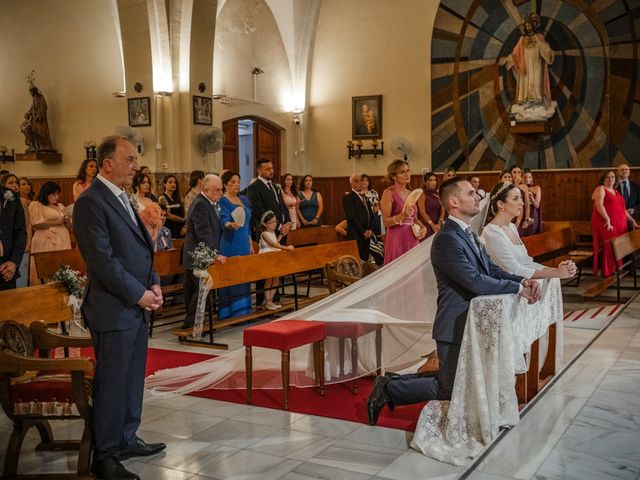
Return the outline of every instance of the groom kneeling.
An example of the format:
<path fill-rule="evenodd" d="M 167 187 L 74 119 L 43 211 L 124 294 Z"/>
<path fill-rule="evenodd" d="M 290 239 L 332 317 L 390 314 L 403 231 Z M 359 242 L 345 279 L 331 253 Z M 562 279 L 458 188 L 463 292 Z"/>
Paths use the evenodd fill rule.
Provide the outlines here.
<path fill-rule="evenodd" d="M 397 405 L 417 403 L 429 400 L 447 400 L 451 399 L 458 359 L 470 302 L 475 296 L 518 293 L 534 304 L 541 294 L 537 282 L 505 272 L 492 262 L 486 251 L 477 241 L 469 226 L 470 219 L 478 214 L 480 199 L 472 185 L 461 177 L 454 177 L 444 182 L 439 189 L 440 201 L 449 216 L 441 229 L 434 238 L 431 250 L 431 259 L 436 278 L 438 290 L 437 310 L 433 326 L 432 338 L 436 340 L 439 365 L 437 377 L 426 377 L 418 374 L 398 375 L 391 377 L 377 377 L 367 405 L 369 424 L 376 425 L 381 409 L 388 404 L 391 410 Z"/>

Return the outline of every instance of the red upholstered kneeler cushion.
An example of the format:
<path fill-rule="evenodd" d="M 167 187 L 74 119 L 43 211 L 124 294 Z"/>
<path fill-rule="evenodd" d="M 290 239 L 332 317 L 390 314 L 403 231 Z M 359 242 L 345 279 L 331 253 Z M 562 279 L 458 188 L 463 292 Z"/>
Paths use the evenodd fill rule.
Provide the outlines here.
<path fill-rule="evenodd" d="M 78 411 L 75 405 L 72 390 L 72 385 L 70 376 L 66 375 L 44 375 L 41 377 L 36 377 L 34 380 L 14 385 L 11 390 L 11 402 L 13 405 L 15 415 L 74 416 L 79 416 Z"/>
<path fill-rule="evenodd" d="M 317 322 L 301 320 L 282 320 L 280 321 L 275 321 L 260 325 L 249 327 L 244 330 L 244 345 L 249 346 L 262 347 L 287 351 L 300 346 L 326 339 L 326 324 L 321 322 Z"/>

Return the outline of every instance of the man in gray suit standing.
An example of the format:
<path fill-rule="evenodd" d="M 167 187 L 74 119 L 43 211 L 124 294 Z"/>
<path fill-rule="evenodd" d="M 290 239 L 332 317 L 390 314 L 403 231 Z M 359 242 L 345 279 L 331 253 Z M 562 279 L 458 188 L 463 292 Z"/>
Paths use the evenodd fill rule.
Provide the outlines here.
<path fill-rule="evenodd" d="M 480 198 L 471 184 L 462 177 L 454 177 L 444 181 L 439 190 L 440 201 L 449 216 L 441 229 L 434 238 L 431 250 L 431 258 L 438 289 L 437 307 L 432 336 L 436 341 L 439 364 L 438 377 L 428 377 L 417 374 L 399 375 L 392 377 L 377 377 L 368 404 L 369 423 L 375 426 L 381 409 L 387 404 L 392 408 L 396 405 L 416 403 L 428 400 L 449 400 L 452 394 L 460 347 L 463 337 L 470 302 L 475 296 L 518 293 L 533 303 L 537 301 L 540 293 L 538 283 L 503 271 L 493 262 L 483 247 L 477 241 L 469 226 L 471 220 L 479 211 Z"/>
<path fill-rule="evenodd" d="M 119 462 L 132 457 L 153 455 L 164 449 L 165 443 L 147 444 L 136 435 L 141 419 L 147 346 L 149 313 L 159 308 L 163 302 L 158 276 L 153 270 L 153 243 L 142 222 L 133 209 L 124 190 L 131 182 L 138 168 L 136 148 L 124 137 L 112 136 L 105 138 L 96 151 L 99 174 L 89 188 L 81 194 L 75 204 L 73 217 L 74 231 L 79 248 L 86 263 L 88 280 L 82 311 L 92 336 L 96 359 L 96 368 L 93 386 L 93 414 L 92 418 L 94 437 L 93 472 L 100 478 L 110 480 L 139 479 Z"/>
<path fill-rule="evenodd" d="M 222 226 L 217 212 L 216 203 L 222 196 L 222 180 L 217 176 L 209 173 L 203 180 L 201 191 L 194 199 L 187 214 L 187 233 L 185 239 L 183 251 L 183 263 L 185 270 L 183 283 L 186 315 L 182 328 L 192 328 L 194 324 L 198 298 L 198 290 L 199 282 L 193 272 L 191 253 L 200 242 L 213 249 L 219 250 L 222 231 Z M 227 258 L 218 254 L 216 261 L 223 263 Z"/>

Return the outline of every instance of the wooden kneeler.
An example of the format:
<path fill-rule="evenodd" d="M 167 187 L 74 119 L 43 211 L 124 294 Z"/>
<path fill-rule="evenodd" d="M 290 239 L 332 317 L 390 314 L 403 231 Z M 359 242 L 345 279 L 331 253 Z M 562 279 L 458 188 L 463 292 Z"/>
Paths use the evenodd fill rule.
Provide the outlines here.
<path fill-rule="evenodd" d="M 243 332 L 244 337 L 246 370 L 247 396 L 247 403 L 252 404 L 252 378 L 253 368 L 252 347 L 258 347 L 276 349 L 280 350 L 282 355 L 281 370 L 283 385 L 284 409 L 288 411 L 288 392 L 290 373 L 290 349 L 313 343 L 313 354 L 315 378 L 318 384 L 318 393 L 324 397 L 324 341 L 326 337 L 326 327 L 325 323 L 300 320 L 282 320 L 247 328 Z"/>

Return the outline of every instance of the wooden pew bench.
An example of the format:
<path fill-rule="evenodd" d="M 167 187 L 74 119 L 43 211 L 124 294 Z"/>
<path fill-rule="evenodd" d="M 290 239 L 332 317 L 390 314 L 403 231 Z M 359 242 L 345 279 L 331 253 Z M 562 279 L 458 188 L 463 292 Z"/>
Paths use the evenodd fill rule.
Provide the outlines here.
<path fill-rule="evenodd" d="M 170 298 L 183 294 L 183 286 L 180 275 L 184 274 L 185 270 L 182 264 L 182 260 L 181 249 L 173 249 L 154 253 L 154 261 L 153 265 L 154 269 L 161 278 L 162 282 L 161 287 L 165 302 Z M 150 318 L 149 335 L 152 338 L 154 326 L 164 326 L 182 322 L 182 320 L 176 320 L 156 325 L 156 320 L 162 316 L 162 312 L 168 307 L 163 306 L 159 311 L 152 311 Z M 184 311 L 184 303 L 179 304 L 179 311 Z M 173 282 L 177 280 L 177 283 L 164 283 L 165 278 Z"/>
<path fill-rule="evenodd" d="M 327 263 L 331 263 L 344 255 L 358 256 L 357 245 L 355 241 L 344 241 L 294 249 L 293 251 L 281 251 L 255 255 L 241 256 L 228 258 L 224 264 L 214 264 L 209 269 L 209 273 L 212 277 L 214 289 L 252 282 L 274 277 L 293 276 L 294 298 L 292 302 L 284 303 L 277 313 L 289 310 L 297 310 L 303 306 L 325 297 L 326 293 L 302 300 L 298 299 L 297 285 L 295 274 L 323 268 Z M 214 322 L 210 313 L 209 320 L 203 324 L 203 332 L 209 333 L 209 341 L 194 340 L 191 336 L 192 328 L 174 330 L 173 334 L 177 336 L 180 342 L 189 343 L 196 343 L 200 345 L 226 349 L 227 345 L 214 342 L 213 332 L 241 323 L 273 315 L 273 311 L 256 311 L 250 314 Z"/>
<path fill-rule="evenodd" d="M 536 261 L 548 267 L 556 268 L 562 262 L 566 260 L 573 260 L 576 264 L 578 268 L 578 274 L 576 278 L 576 286 L 578 286 L 580 281 L 582 270 L 582 264 L 586 261 L 592 259 L 593 253 L 587 250 L 577 250 L 575 244 L 573 230 L 567 227 L 560 230 L 554 230 L 531 236 L 523 237 L 522 240 L 529 254 Z"/>
<path fill-rule="evenodd" d="M 319 227 L 302 228 L 294 230 L 291 230 L 287 236 L 287 244 L 299 247 L 337 242 L 343 239 L 335 232 L 335 226 L 331 225 L 324 225 Z"/>
<path fill-rule="evenodd" d="M 591 250 L 593 245 L 592 238 L 592 229 L 590 221 L 543 221 L 543 232 L 548 232 L 559 231 L 569 227 L 572 230 L 574 238 L 574 247 L 583 250 Z"/>
<path fill-rule="evenodd" d="M 615 262 L 616 274 L 603 279 L 583 293 L 582 296 L 593 299 L 600 296 L 605 291 L 609 288 L 615 285 L 617 292 L 617 301 L 621 303 L 621 290 L 626 288 L 621 286 L 621 279 L 630 274 L 633 276 L 634 284 L 634 289 L 637 288 L 637 259 L 640 254 L 640 231 L 633 231 L 624 234 L 609 241 L 612 247 Z M 622 264 L 619 268 L 618 264 L 619 260 Z"/>
<path fill-rule="evenodd" d="M 632 274 L 634 283 L 633 289 L 638 289 L 637 274 L 637 261 L 640 256 L 640 230 L 635 230 L 624 234 L 611 240 L 616 270 L 615 280 L 617 293 L 617 301 L 621 303 L 621 290 L 625 288 L 621 286 L 621 279 L 628 274 Z M 622 265 L 617 265 L 619 261 Z"/>
<path fill-rule="evenodd" d="M 86 275 L 87 269 L 86 264 L 81 255 L 80 250 L 76 248 L 71 249 L 46 252 L 41 252 L 32 254 L 36 269 L 36 273 L 41 283 L 51 282 L 53 276 L 59 269 L 62 265 L 69 265 L 72 269 L 80 272 Z"/>

